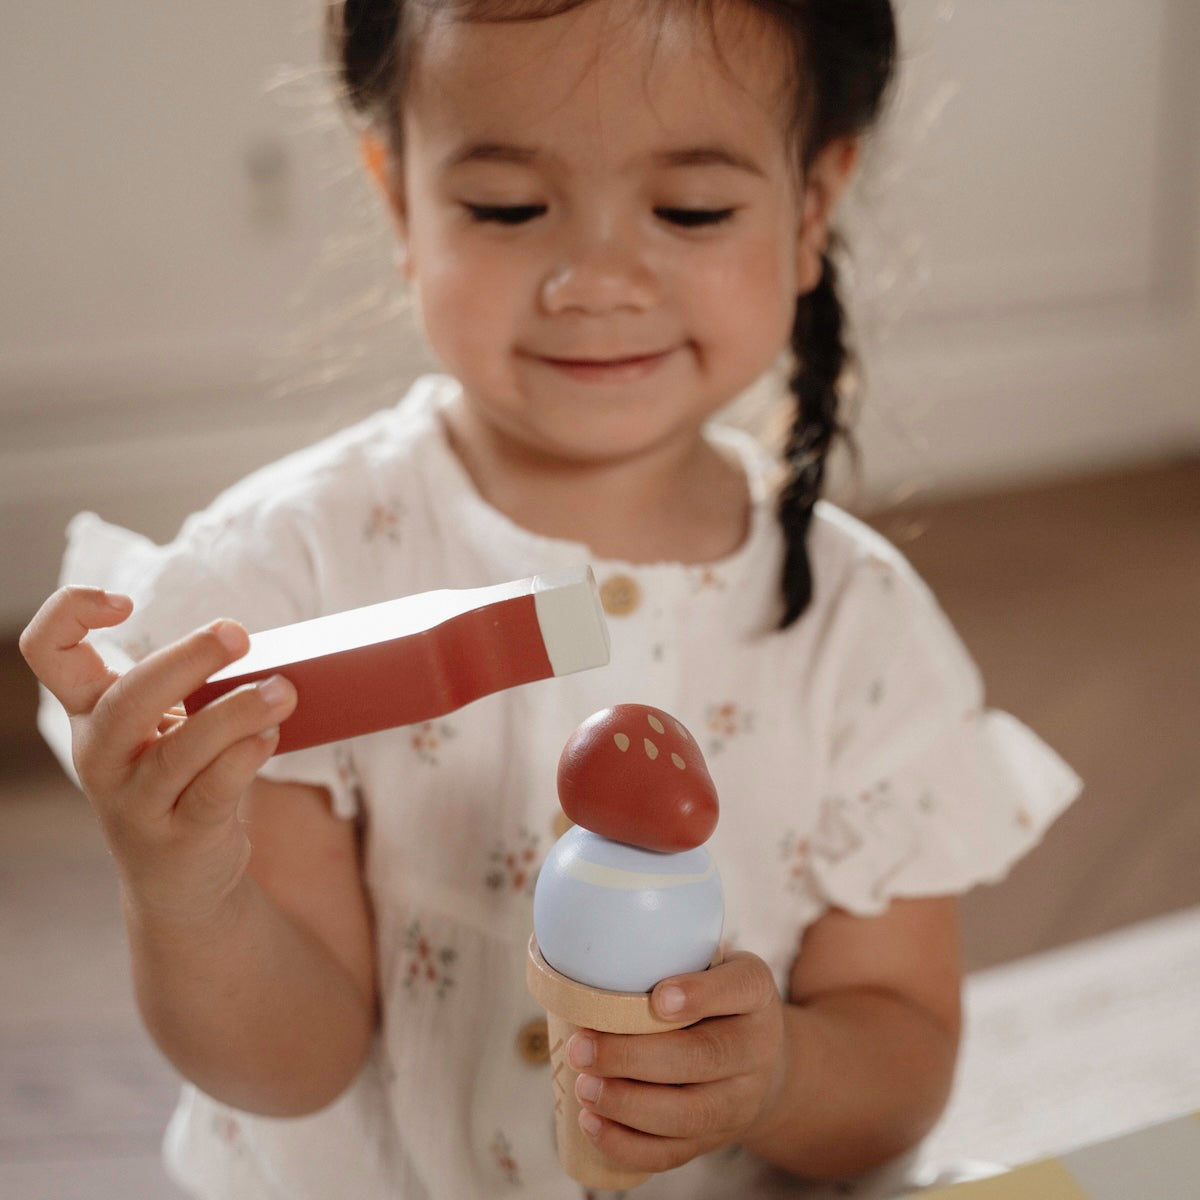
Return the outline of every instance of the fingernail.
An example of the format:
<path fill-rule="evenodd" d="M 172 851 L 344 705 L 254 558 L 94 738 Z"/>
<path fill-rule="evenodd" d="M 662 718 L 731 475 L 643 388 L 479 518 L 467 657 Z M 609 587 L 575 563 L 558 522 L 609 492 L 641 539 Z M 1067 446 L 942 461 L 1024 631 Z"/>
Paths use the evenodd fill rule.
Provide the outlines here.
<path fill-rule="evenodd" d="M 588 1110 L 581 1110 L 579 1117 L 579 1123 L 584 1132 L 590 1137 L 596 1137 L 601 1130 L 602 1124 L 601 1118 Z"/>
<path fill-rule="evenodd" d="M 683 1009 L 686 998 L 684 992 L 678 986 L 670 985 L 657 990 L 655 1005 L 661 1013 L 668 1016 L 676 1014 Z"/>
<path fill-rule="evenodd" d="M 232 622 L 222 621 L 215 626 L 214 631 L 218 639 L 225 648 L 232 653 L 241 653 L 245 644 L 245 635 L 240 627 Z"/>
<path fill-rule="evenodd" d="M 278 738 L 280 734 L 279 726 L 276 725 L 262 731 L 257 735 L 259 740 L 266 744 L 273 744 Z"/>
<path fill-rule="evenodd" d="M 105 593 L 105 601 L 108 607 L 115 611 L 124 611 L 132 607 L 132 599 L 128 596 L 122 594 L 112 593 Z"/>
<path fill-rule="evenodd" d="M 599 1098 L 602 1082 L 599 1077 L 582 1074 L 577 1077 L 576 1086 L 576 1095 L 581 1101 L 593 1103 Z"/>
<path fill-rule="evenodd" d="M 567 1051 L 569 1063 L 577 1069 L 589 1066 L 593 1063 L 595 1055 L 595 1043 L 591 1038 L 577 1034 L 570 1039 Z"/>
<path fill-rule="evenodd" d="M 260 681 L 257 685 L 260 695 L 270 708 L 281 707 L 291 699 L 292 686 L 283 676 L 275 675 Z"/>

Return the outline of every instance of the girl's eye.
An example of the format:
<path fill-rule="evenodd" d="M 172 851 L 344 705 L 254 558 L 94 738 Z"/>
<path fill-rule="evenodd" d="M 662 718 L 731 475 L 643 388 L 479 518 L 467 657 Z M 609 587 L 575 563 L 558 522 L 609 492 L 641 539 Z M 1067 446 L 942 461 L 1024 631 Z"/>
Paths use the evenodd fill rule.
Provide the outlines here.
<path fill-rule="evenodd" d="M 659 218 L 671 224 L 686 228 L 692 228 L 715 225 L 725 222 L 733 216 L 735 208 L 716 209 L 670 208 L 658 208 L 654 211 Z"/>
<path fill-rule="evenodd" d="M 465 205 L 473 221 L 484 223 L 494 223 L 504 225 L 521 225 L 540 216 L 547 211 L 545 205 L 486 205 L 469 203 Z"/>

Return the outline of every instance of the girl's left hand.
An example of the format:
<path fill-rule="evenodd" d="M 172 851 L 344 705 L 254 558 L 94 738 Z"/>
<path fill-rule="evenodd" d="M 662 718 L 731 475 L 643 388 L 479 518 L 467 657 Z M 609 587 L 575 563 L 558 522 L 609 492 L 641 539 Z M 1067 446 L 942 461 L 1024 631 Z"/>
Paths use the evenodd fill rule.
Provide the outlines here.
<path fill-rule="evenodd" d="M 579 1031 L 567 1045 L 568 1062 L 581 1073 L 576 1082 L 582 1128 L 606 1157 L 624 1168 L 655 1173 L 678 1166 L 701 1154 L 750 1139 L 768 1117 L 782 1086 L 785 1069 L 783 1003 L 768 966 L 755 955 L 738 951 L 707 971 L 665 979 L 652 990 L 652 1007 L 665 1019 L 697 1022 L 682 1029 L 661 1034 L 623 1035 Z"/>

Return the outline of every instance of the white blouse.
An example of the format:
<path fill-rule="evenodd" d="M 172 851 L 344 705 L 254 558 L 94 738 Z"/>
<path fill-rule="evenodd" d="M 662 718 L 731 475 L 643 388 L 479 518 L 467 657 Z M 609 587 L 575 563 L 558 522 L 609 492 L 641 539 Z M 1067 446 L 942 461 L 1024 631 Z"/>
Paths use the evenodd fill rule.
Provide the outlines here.
<path fill-rule="evenodd" d="M 770 457 L 747 435 L 715 427 L 710 436 L 740 456 L 750 483 L 754 513 L 748 539 L 731 557 L 706 566 L 597 560 L 583 544 L 534 536 L 483 502 L 446 441 L 438 411 L 457 394 L 452 379 L 422 378 L 400 405 L 248 477 L 190 520 L 166 548 L 83 513 L 72 522 L 63 579 L 131 593 L 135 615 L 94 640 L 112 662 L 133 660 L 220 615 L 239 619 L 252 631 L 434 588 L 475 587 L 590 563 L 599 582 L 613 644 L 609 666 L 491 695 L 439 720 L 274 758 L 264 773 L 328 787 L 337 813 L 364 826 L 366 877 L 375 911 L 382 1021 L 370 1060 L 342 1099 L 313 1117 L 279 1121 L 236 1112 L 187 1086 L 165 1142 L 169 1169 L 194 1195 L 215 1200 L 325 1200 L 338 1193 L 364 1200 L 576 1200 L 583 1193 L 557 1165 L 541 1011 L 525 992 L 524 967 L 537 869 L 556 835 L 555 771 L 560 750 L 574 727 L 597 709 L 631 700 L 675 714 L 700 741 L 721 800 L 721 819 L 710 845 L 726 890 L 726 941 L 764 957 L 783 989 L 805 928 L 831 905 L 862 915 L 881 913 L 893 897 L 954 894 L 1002 876 L 1078 793 L 1078 778 L 1021 723 L 984 707 L 977 671 L 928 590 L 888 542 L 826 502 L 817 506 L 809 541 L 816 590 L 809 611 L 788 631 L 777 631 L 782 538 L 772 510 Z M 756 1195 L 817 1195 L 734 1149 L 654 1178 L 636 1191 L 639 1200 Z M 42 727 L 67 763 L 70 743 L 56 703 L 46 701 Z"/>

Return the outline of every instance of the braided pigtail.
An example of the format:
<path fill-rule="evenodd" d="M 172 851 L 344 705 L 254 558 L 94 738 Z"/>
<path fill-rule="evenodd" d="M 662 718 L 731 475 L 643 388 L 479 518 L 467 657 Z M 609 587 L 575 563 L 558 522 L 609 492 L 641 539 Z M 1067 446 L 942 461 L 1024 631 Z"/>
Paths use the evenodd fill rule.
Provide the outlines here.
<path fill-rule="evenodd" d="M 778 18 L 794 40 L 798 81 L 795 129 L 802 131 L 802 158 L 805 171 L 835 139 L 863 135 L 876 123 L 893 78 L 897 57 L 897 32 L 891 0 L 752 0 Z M 837 272 L 829 251 L 822 255 L 822 273 L 816 289 L 799 299 L 790 340 L 796 368 L 788 383 L 796 404 L 794 421 L 785 448 L 786 481 L 777 506 L 786 544 L 782 588 L 785 609 L 780 628 L 787 628 L 799 618 L 813 598 L 813 571 L 805 544 L 815 504 L 822 491 L 829 452 L 838 437 L 846 434 L 839 403 L 852 356 L 847 345 Z"/>
<path fill-rule="evenodd" d="M 844 340 L 844 314 L 837 287 L 837 270 L 828 252 L 822 256 L 822 274 L 816 289 L 799 300 L 790 340 L 796 364 L 788 383 L 797 408 L 784 450 L 787 477 L 778 502 L 778 516 L 786 538 L 782 586 L 785 608 L 780 628 L 787 628 L 799 618 L 812 599 L 813 577 L 806 542 L 814 506 L 822 491 L 828 455 L 836 439 L 846 433 L 839 419 L 840 387 L 850 355 Z"/>

